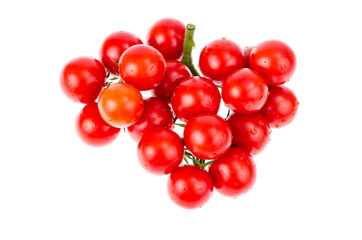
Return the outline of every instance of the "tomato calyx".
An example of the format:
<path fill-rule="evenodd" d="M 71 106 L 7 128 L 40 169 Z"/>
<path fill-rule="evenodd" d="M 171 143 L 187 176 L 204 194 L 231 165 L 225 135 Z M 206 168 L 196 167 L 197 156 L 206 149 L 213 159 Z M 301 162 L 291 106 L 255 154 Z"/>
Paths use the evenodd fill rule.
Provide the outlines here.
<path fill-rule="evenodd" d="M 196 157 L 185 149 L 184 156 L 184 161 L 188 164 L 189 164 L 188 160 L 192 160 L 193 165 L 198 166 L 204 169 L 206 169 L 204 168 L 215 161 L 216 160 L 211 160 L 205 161 L 207 160 L 200 159 Z"/>
<path fill-rule="evenodd" d="M 121 83 L 125 82 L 120 78 L 122 77 L 116 76 L 111 75 L 109 71 L 107 71 L 107 76 L 106 81 L 104 87 L 108 87 L 110 85 L 114 83 Z"/>
<path fill-rule="evenodd" d="M 196 26 L 193 24 L 187 24 L 186 27 L 186 29 L 184 41 L 183 55 L 181 61 L 183 63 L 188 67 L 193 75 L 194 76 L 200 76 L 200 75 L 197 70 L 193 64 L 192 55 L 192 50 L 195 46 L 195 43 L 193 39 L 195 28 L 196 30 Z"/>

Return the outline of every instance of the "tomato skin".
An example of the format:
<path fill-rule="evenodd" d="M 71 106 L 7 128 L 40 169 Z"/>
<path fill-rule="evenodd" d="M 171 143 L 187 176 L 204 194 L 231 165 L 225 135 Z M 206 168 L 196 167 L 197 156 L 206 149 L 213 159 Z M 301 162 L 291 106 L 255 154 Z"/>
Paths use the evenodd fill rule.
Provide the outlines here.
<path fill-rule="evenodd" d="M 155 48 L 160 51 L 163 56 L 168 60 L 175 60 L 181 57 L 183 50 L 183 46 L 186 28 L 184 24 L 178 20 L 170 18 L 166 18 L 158 21 L 152 25 L 148 33 L 147 38 L 147 44 Z"/>
<path fill-rule="evenodd" d="M 156 97 L 152 97 L 144 100 L 144 110 L 142 116 L 139 121 L 132 125 L 127 128 L 129 134 L 134 141 L 139 142 L 142 136 L 147 133 L 150 129 L 157 127 L 161 127 L 171 129 L 173 125 L 174 119 L 171 109 L 168 104 Z"/>
<path fill-rule="evenodd" d="M 189 120 L 186 124 L 184 131 L 184 142 L 187 149 L 196 157 L 202 159 L 215 159 L 220 157 L 228 151 L 231 145 L 232 141 L 232 133 L 231 129 L 225 120 L 215 114 L 200 114 L 195 116 Z"/>
<path fill-rule="evenodd" d="M 261 113 L 257 113 L 244 115 L 234 113 L 229 116 L 227 120 L 228 123 L 231 128 L 233 137 L 233 144 L 235 144 L 239 147 L 247 151 L 252 155 L 260 153 L 266 146 L 269 143 L 271 130 L 267 120 L 265 118 Z"/>
<path fill-rule="evenodd" d="M 114 69 L 118 70 L 119 66 L 115 63 L 119 63 L 119 60 L 124 51 L 130 47 L 137 44 L 143 44 L 143 42 L 135 35 L 131 33 L 124 31 L 117 31 L 107 36 L 105 40 L 104 40 L 100 49 L 100 58 L 105 68 L 113 74 L 118 75 Z"/>
<path fill-rule="evenodd" d="M 167 184 L 167 189 L 169 196 L 173 202 L 182 207 L 188 209 L 194 209 L 202 206 L 211 198 L 213 191 L 213 183 L 211 178 L 209 174 L 204 170 L 200 167 L 192 165 L 186 165 L 176 168 L 170 175 Z"/>
<path fill-rule="evenodd" d="M 181 61 L 171 60 L 167 60 L 166 63 L 166 71 L 165 76 L 163 80 L 160 85 L 159 85 L 154 89 L 152 91 L 152 95 L 157 97 L 163 100 L 168 103 L 172 102 L 171 101 L 172 94 L 177 85 L 183 80 L 187 78 L 192 77 L 192 73 L 191 72 L 186 65 L 180 62 Z"/>
<path fill-rule="evenodd" d="M 265 117 L 269 123 L 271 127 L 276 128 L 282 127 L 286 126 L 292 122 L 297 114 L 299 103 L 296 96 L 292 90 L 285 86 L 269 86 L 269 93 L 268 98 L 265 104 L 261 110 L 261 112 Z"/>
<path fill-rule="evenodd" d="M 199 66 L 202 73 L 206 76 L 210 78 L 215 81 L 223 81 L 229 74 L 238 69 L 245 67 L 246 63 L 242 50 L 239 45 L 232 41 L 222 38 L 209 43 L 202 50 L 200 54 L 199 61 Z"/>
<path fill-rule="evenodd" d="M 88 57 L 79 57 L 74 59 L 73 59 L 66 64 L 61 73 L 60 80 L 60 85 L 63 92 L 68 98 L 76 102 L 85 103 L 85 104 L 93 102 L 96 100 L 105 84 L 106 78 L 106 72 L 101 62 L 96 59 Z"/>
<path fill-rule="evenodd" d="M 119 134 L 120 130 L 119 128 L 116 128 L 109 125 L 101 118 L 98 108 L 98 105 L 95 101 L 84 106 L 80 113 L 78 115 L 76 119 L 75 128 L 76 126 L 76 131 L 81 140 L 90 146 L 99 147 L 107 145 L 114 141 Z"/>
<path fill-rule="evenodd" d="M 236 147 L 232 147 L 225 155 L 211 163 L 209 170 L 209 174 L 211 175 L 215 187 L 218 192 L 225 196 L 232 197 L 237 197 L 245 193 L 251 189 L 255 182 L 256 176 L 256 167 L 254 162 L 252 158 L 248 152 L 240 148 Z"/>
<path fill-rule="evenodd" d="M 247 68 L 244 68 L 239 70 L 235 71 L 226 78 L 223 83 L 222 92 L 222 97 L 224 101 L 226 106 L 233 111 L 242 114 L 248 114 L 256 112 L 261 109 L 265 102 L 267 98 L 268 91 L 268 87 L 265 81 L 261 75 L 255 71 Z"/>
<path fill-rule="evenodd" d="M 165 75 L 166 69 L 166 63 L 164 58 L 159 51 L 154 48 L 150 46 L 139 44 L 141 45 L 135 45 L 125 50 L 120 59 L 119 64 L 119 70 L 121 77 L 124 81 L 124 82 L 132 84 L 140 90 L 142 91 L 149 90 L 154 88 L 161 83 Z"/>
<path fill-rule="evenodd" d="M 206 78 L 202 77 L 192 77 L 184 80 L 174 89 L 171 101 L 173 111 L 177 117 L 183 121 L 187 121 L 194 116 L 198 114 L 207 113 L 212 113 L 216 114 L 219 109 L 221 99 L 219 90 L 214 83 L 210 80 Z"/>
<path fill-rule="evenodd" d="M 253 51 L 250 57 L 250 68 L 255 70 L 259 72 L 265 79 L 269 85 L 279 85 L 285 83 L 293 74 L 295 70 L 296 66 L 296 57 L 294 51 L 285 43 L 281 41 L 277 40 L 270 40 L 262 43 L 257 46 Z"/>
<path fill-rule="evenodd" d="M 100 114 L 104 121 L 110 125 L 114 127 L 121 128 L 128 127 L 134 124 L 141 118 L 143 111 L 144 105 L 142 96 L 138 89 L 133 86 L 133 85 L 125 83 L 116 83 L 112 84 L 103 90 L 100 96 L 98 105 Z"/>
<path fill-rule="evenodd" d="M 163 128 L 157 127 L 156 128 L 150 129 L 141 139 L 138 145 L 137 152 L 138 158 L 140 163 L 144 169 L 151 173 L 158 175 L 168 174 L 178 167 L 181 163 L 183 159 L 184 153 L 184 147 L 183 143 L 181 139 L 176 133 L 171 130 Z"/>

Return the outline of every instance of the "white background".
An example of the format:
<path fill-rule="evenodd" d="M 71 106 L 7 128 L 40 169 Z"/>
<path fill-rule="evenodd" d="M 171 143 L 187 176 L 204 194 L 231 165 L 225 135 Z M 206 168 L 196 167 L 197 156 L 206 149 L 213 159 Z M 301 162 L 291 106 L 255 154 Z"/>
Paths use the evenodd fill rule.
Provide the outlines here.
<path fill-rule="evenodd" d="M 1 1 L 0 6 L 0 79 L 1 83 L 0 102 L 0 240 L 21 239 L 77 239 L 211 239 L 326 239 L 362 239 L 362 206 L 361 188 L 362 176 L 361 138 L 362 134 L 361 99 L 361 68 L 362 60 L 361 13 L 356 1 L 195 1 L 88 1 Z M 298 64 L 294 77 L 287 85 L 297 94 L 301 106 L 294 122 L 287 127 L 273 130 L 270 143 L 266 150 L 255 158 L 258 174 L 256 183 L 251 191 L 236 199 L 223 197 L 215 191 L 210 201 L 201 209 L 185 210 L 172 203 L 166 192 L 166 176 L 154 176 L 145 172 L 139 164 L 136 155 L 136 144 L 124 133 L 112 144 L 103 148 L 88 147 L 79 140 L 74 130 L 74 120 L 82 105 L 71 102 L 62 93 L 59 86 L 59 75 L 64 63 L 77 56 L 98 56 L 99 45 L 107 35 L 118 30 L 131 31 L 143 39 L 152 23 L 163 17 L 174 17 L 186 23 L 196 23 L 194 59 L 198 62 L 198 55 L 204 45 L 217 38 L 226 37 L 244 46 L 251 45 L 270 39 L 279 39 L 288 43 L 296 52 Z"/>

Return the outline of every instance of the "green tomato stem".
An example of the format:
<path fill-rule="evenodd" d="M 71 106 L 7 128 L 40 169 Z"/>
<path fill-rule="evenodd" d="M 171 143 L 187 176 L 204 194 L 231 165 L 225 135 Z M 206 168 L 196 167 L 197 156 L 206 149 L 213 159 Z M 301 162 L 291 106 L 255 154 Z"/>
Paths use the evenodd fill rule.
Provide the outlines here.
<path fill-rule="evenodd" d="M 193 38 L 194 32 L 196 28 L 196 26 L 192 24 L 187 24 L 186 29 L 184 41 L 183 56 L 181 60 L 181 62 L 185 64 L 190 70 L 192 72 L 193 76 L 200 76 L 200 75 L 193 64 L 192 55 L 192 50 L 195 46 L 195 44 Z"/>

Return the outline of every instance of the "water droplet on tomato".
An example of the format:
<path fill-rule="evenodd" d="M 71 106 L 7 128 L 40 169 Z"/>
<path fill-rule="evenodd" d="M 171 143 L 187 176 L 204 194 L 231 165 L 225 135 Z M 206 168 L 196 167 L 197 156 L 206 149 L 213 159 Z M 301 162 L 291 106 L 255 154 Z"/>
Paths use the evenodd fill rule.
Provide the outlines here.
<path fill-rule="evenodd" d="M 284 123 L 287 121 L 284 119 L 282 119 L 281 122 Z"/>
<path fill-rule="evenodd" d="M 279 128 L 279 125 L 275 125 L 276 128 Z"/>

